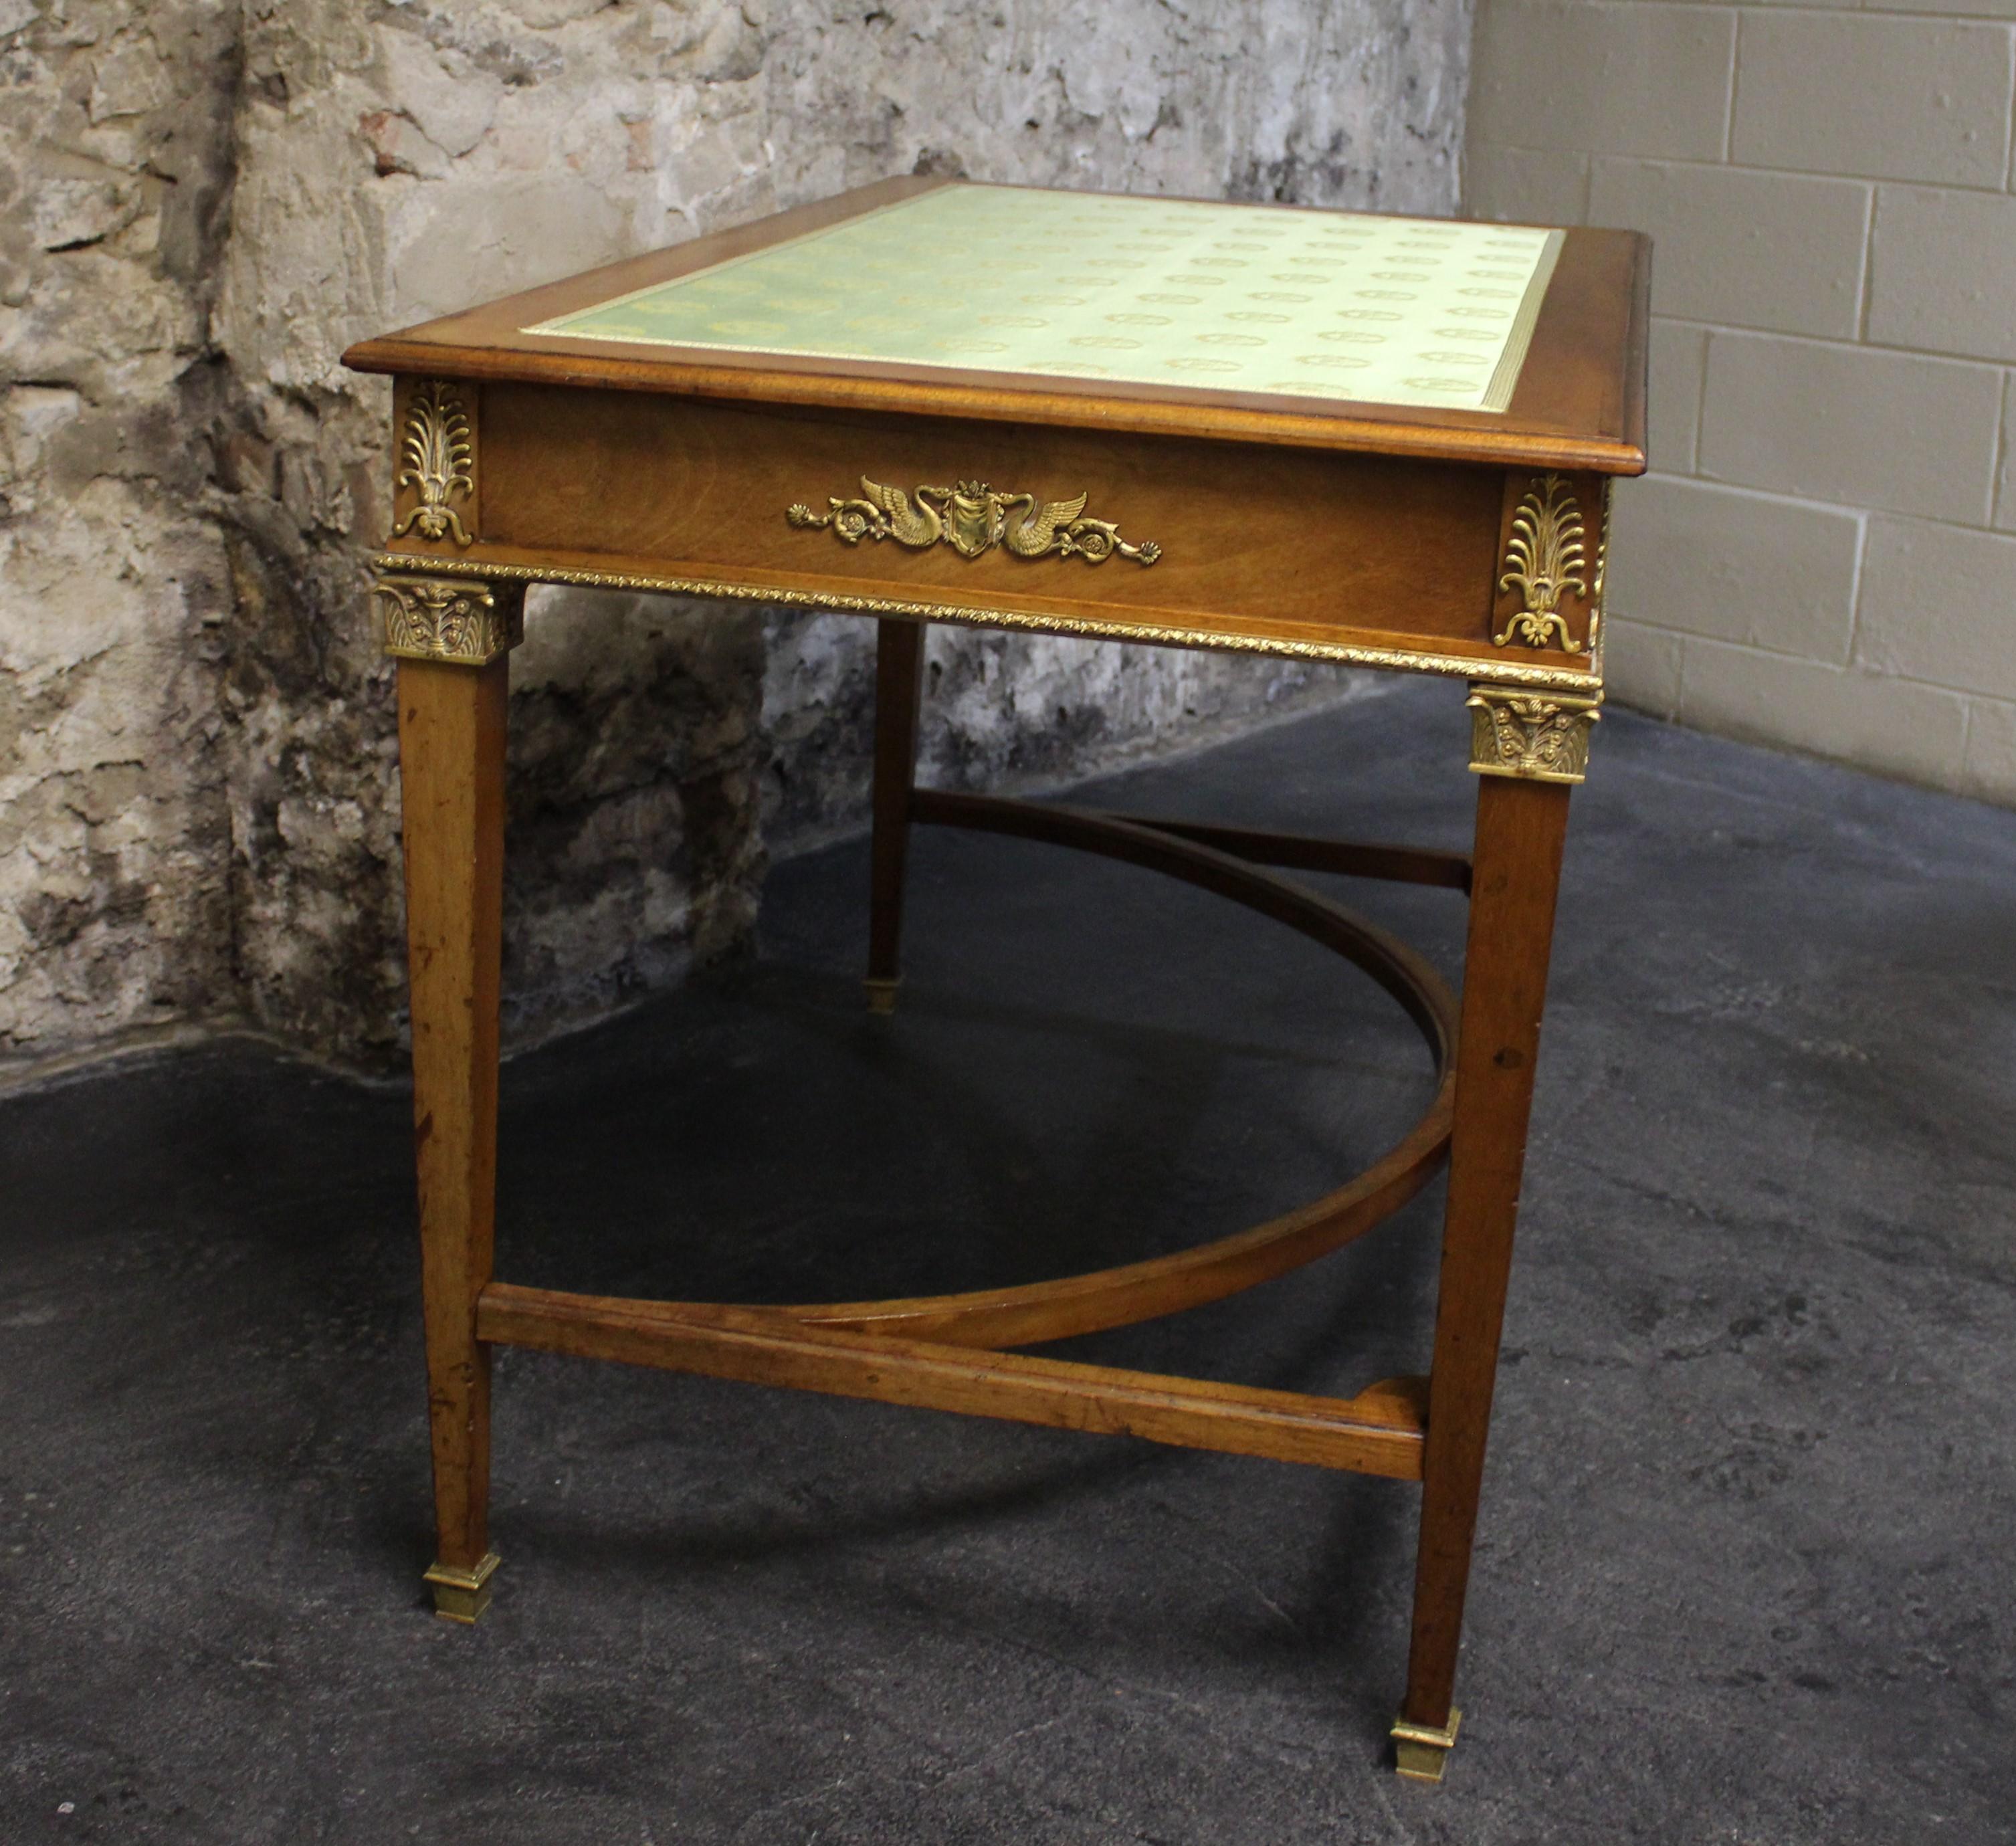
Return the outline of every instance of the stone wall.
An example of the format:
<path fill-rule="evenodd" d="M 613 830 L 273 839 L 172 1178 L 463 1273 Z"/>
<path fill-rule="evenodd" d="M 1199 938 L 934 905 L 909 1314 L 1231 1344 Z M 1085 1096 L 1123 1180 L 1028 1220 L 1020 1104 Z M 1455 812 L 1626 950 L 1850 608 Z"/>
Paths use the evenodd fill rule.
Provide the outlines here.
<path fill-rule="evenodd" d="M 23 0 L 0 2 L 0 363 L 8 383 L 0 442 L 0 1045 L 12 1049 L 65 1047 L 139 1024 L 205 1017 L 232 1002 L 229 823 L 222 797 L 229 744 L 222 697 L 234 603 L 229 557 L 210 501 L 211 469 L 201 441 L 219 377 L 207 328 L 211 273 L 229 211 L 235 90 L 236 23 L 196 5 L 174 9 L 150 30 L 115 31 L 124 8 L 42 17 Z"/>
<path fill-rule="evenodd" d="M 844 7 L 805 0 L 0 0 L 0 1057 L 19 1065 L 146 1033 L 247 1023 L 344 1062 L 391 1063 L 401 1027 L 396 789 L 387 673 L 363 621 L 361 560 L 386 527 L 387 386 L 343 372 L 337 355 L 355 338 L 898 171 L 1444 212 L 1453 207 L 1469 22 L 1467 0 L 887 0 Z M 765 857 L 858 824 L 865 786 L 869 628 L 854 619 L 538 592 L 514 670 L 508 985 L 520 1036 L 589 1017 L 748 941 Z M 934 635 L 927 773 L 963 784 L 1063 778 L 1339 692 L 1338 677 L 1272 664 L 941 632 Z"/>

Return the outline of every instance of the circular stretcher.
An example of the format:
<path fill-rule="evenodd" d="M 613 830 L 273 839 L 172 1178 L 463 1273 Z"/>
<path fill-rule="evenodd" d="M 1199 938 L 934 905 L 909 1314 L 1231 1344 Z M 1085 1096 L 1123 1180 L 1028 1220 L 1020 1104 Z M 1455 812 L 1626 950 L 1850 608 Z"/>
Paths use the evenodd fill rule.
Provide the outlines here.
<path fill-rule="evenodd" d="M 1160 1317 L 1233 1294 L 1307 1264 L 1366 1233 L 1416 1195 L 1446 1159 L 1453 1116 L 1457 1001 L 1439 973 L 1412 948 L 1337 903 L 1224 849 L 1151 822 L 1031 802 L 917 790 L 912 794 L 913 819 L 1003 833 L 1085 851 L 1161 873 L 1242 905 L 1304 935 L 1363 970 L 1402 1006 L 1419 1029 L 1434 1060 L 1437 1087 L 1424 1113 L 1378 1160 L 1323 1196 L 1257 1226 L 1171 1255 L 1025 1285 L 942 1295 L 765 1308 L 756 1312 L 826 1329 L 882 1333 L 986 1349 L 1031 1345 Z M 1184 832 L 1208 836 L 1219 830 L 1190 827 Z"/>

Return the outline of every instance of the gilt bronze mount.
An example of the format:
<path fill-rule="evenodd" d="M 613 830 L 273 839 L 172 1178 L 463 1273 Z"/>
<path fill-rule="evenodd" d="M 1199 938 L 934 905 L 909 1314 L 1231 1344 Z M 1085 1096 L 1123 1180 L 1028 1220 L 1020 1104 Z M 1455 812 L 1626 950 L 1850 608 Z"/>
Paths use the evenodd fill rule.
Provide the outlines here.
<path fill-rule="evenodd" d="M 473 542 L 457 509 L 457 503 L 470 500 L 475 491 L 475 452 L 470 418 L 460 386 L 436 379 L 417 383 L 411 388 L 400 450 L 402 464 L 394 477 L 395 490 L 412 489 L 416 503 L 394 527 L 391 536 L 396 540 L 414 531 L 430 542 L 450 538 L 457 546 L 466 547 Z"/>
<path fill-rule="evenodd" d="M 499 1554 L 491 1550 L 473 1567 L 451 1566 L 436 1561 L 424 1574 L 423 1580 L 431 1589 L 438 1617 L 464 1625 L 473 1625 L 488 1607 L 491 1599 L 491 1580 L 501 1561 Z"/>
<path fill-rule="evenodd" d="M 1521 604 L 1493 641 L 1502 647 L 1514 640 L 1533 649 L 1557 645 L 1566 653 L 1580 653 L 1585 644 L 1571 635 L 1560 606 L 1564 596 L 1586 596 L 1585 530 L 1579 504 L 1566 480 L 1551 472 L 1535 482 L 1522 497 L 1514 516 L 1499 587 L 1500 592 L 1517 592 Z"/>
<path fill-rule="evenodd" d="M 1412 1725 L 1402 1718 L 1396 1719 L 1389 1732 L 1394 1744 L 1396 1771 L 1402 1778 L 1436 1784 L 1442 1781 L 1449 1754 L 1455 1744 L 1462 1715 L 1460 1708 L 1452 1707 L 1445 1726 Z"/>
<path fill-rule="evenodd" d="M 1162 548 L 1153 540 L 1136 544 L 1119 539 L 1115 523 L 1082 516 L 1089 495 L 1082 491 L 1070 499 L 1043 502 L 1028 492 L 1005 492 L 980 480 L 963 480 L 952 487 L 920 486 L 909 493 L 862 477 L 860 498 L 830 498 L 826 513 L 817 513 L 801 502 L 787 508 L 787 520 L 794 528 L 831 529 L 846 544 L 891 539 L 907 548 L 922 550 L 944 542 L 963 558 L 977 558 L 999 545 L 1017 556 L 1078 556 L 1095 564 L 1116 553 L 1147 566 L 1157 562 Z"/>
<path fill-rule="evenodd" d="M 1600 718 L 1600 700 L 1492 686 L 1477 686 L 1466 702 L 1472 714 L 1471 769 L 1478 774 L 1575 784 L 1585 780 L 1592 729 Z"/>
<path fill-rule="evenodd" d="M 513 581 L 487 581 L 391 571 L 376 578 L 372 589 L 382 614 L 384 653 L 394 657 L 469 666 L 484 666 L 522 642 L 524 585 Z"/>

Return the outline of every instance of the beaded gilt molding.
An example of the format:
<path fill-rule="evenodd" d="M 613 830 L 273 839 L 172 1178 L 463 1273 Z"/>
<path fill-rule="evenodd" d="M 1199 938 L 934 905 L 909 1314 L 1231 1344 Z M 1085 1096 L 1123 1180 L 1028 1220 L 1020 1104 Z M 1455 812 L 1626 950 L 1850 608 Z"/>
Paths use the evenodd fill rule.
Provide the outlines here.
<path fill-rule="evenodd" d="M 385 552 L 374 560 L 381 570 L 396 572 L 413 567 L 467 578 L 488 578 L 499 585 L 547 584 L 769 603 L 781 606 L 907 617 L 932 622 L 1294 659 L 1467 679 L 1487 671 L 1503 686 L 1548 693 L 1600 689 L 1600 653 L 1593 655 L 1590 669 L 1571 668 L 1352 642 L 1305 641 L 1151 622 L 1093 620 L 993 606 L 883 597 L 835 589 L 807 590 L 711 578 L 478 559 L 463 560 Z"/>

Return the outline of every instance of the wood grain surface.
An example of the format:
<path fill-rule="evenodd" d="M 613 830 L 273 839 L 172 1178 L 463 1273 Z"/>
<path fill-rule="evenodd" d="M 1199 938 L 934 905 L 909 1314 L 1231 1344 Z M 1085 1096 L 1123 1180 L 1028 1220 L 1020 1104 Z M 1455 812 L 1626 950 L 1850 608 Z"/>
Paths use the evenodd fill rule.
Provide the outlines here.
<path fill-rule="evenodd" d="M 759 1310 L 697 1306 L 668 1312 L 661 1304 L 491 1283 L 483 1293 L 477 1319 L 482 1338 L 496 1343 L 879 1401 L 1409 1479 L 1419 1478 L 1422 1444 L 1420 1380 L 1389 1379 L 1348 1400 L 1157 1375 L 792 1323 Z"/>
<path fill-rule="evenodd" d="M 670 398 L 604 390 L 505 383 L 481 387 L 482 527 L 473 546 L 409 535 L 394 549 L 417 569 L 439 560 L 479 575 L 485 567 L 698 582 L 733 592 L 827 603 L 851 597 L 1089 626 L 1104 633 L 1161 629 L 1237 644 L 1420 650 L 1474 662 L 1485 675 L 1507 664 L 1579 677 L 1592 671 L 1589 653 L 1492 644 L 1499 569 L 1509 509 L 1533 477 L 1489 466 L 955 419 Z M 1121 539 L 1159 545 L 1157 561 L 1014 554 L 1003 545 L 970 558 L 942 542 L 921 549 L 788 523 L 794 502 L 824 516 L 832 498 L 859 498 L 864 478 L 905 491 L 973 480 L 1047 501 L 1087 495 L 1086 515 L 1116 524 Z M 1568 599 L 1571 634 L 1586 640 L 1588 601 Z M 1598 477 L 1578 476 L 1593 513 Z"/>
<path fill-rule="evenodd" d="M 490 1460 L 490 1354 L 475 1332 L 475 1297 L 491 1276 L 497 1123 L 506 721 L 509 657 L 481 668 L 402 660 L 398 685 L 415 1096 L 413 1105 L 430 1419 L 440 1564 L 473 1568 L 487 1553 Z"/>

